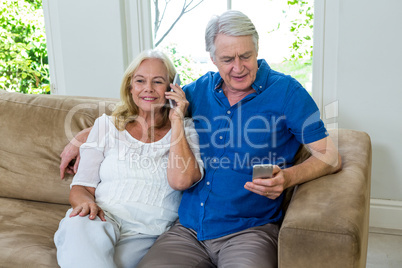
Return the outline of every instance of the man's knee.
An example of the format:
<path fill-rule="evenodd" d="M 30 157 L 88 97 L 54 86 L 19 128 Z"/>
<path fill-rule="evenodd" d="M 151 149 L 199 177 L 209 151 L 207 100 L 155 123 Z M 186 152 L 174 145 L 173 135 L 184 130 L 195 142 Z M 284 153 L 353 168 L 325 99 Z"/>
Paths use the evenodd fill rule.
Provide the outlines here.
<path fill-rule="evenodd" d="M 215 267 L 212 263 L 205 249 L 197 239 L 195 232 L 185 227 L 178 223 L 174 225 L 171 229 L 159 237 L 155 243 L 141 261 L 137 267 L 139 268 L 158 267 L 191 267 L 208 268 Z"/>
<path fill-rule="evenodd" d="M 225 243 L 219 253 L 219 267 L 259 267 L 263 268 L 272 267 L 277 267 L 277 256 L 278 226 L 274 224 L 263 225 L 265 226 L 254 227 L 232 235 L 228 240 L 231 243 Z"/>

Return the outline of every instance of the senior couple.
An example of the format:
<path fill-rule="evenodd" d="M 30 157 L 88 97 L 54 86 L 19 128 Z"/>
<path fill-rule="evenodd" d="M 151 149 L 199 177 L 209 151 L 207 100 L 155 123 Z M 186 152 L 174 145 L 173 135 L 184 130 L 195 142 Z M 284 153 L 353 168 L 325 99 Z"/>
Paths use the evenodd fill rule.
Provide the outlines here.
<path fill-rule="evenodd" d="M 320 118 L 317 106 L 303 87 L 294 79 L 271 69 L 264 59 L 258 60 L 258 34 L 251 20 L 240 11 L 227 11 L 209 21 L 205 32 L 206 49 L 220 72 L 209 72 L 184 88 L 172 84 L 175 71 L 167 56 L 155 51 L 145 51 L 126 70 L 121 88 L 121 103 L 111 116 L 104 115 L 96 120 L 93 128 L 81 131 L 75 139 L 84 142 L 80 149 L 71 142 L 63 151 L 60 169 L 62 178 L 65 172 L 76 174 L 71 185 L 70 200 L 72 207 L 61 222 L 55 236 L 59 265 L 65 267 L 276 267 L 279 224 L 283 216 L 281 209 L 284 189 L 338 171 L 341 167 L 341 159 Z M 252 166 L 256 164 L 274 164 L 273 177 L 252 179 Z M 165 162 L 154 171 L 131 163 L 134 158 L 148 157 L 157 163 Z M 301 164 L 294 165 L 295 155 L 301 145 L 307 145 L 312 155 Z M 170 98 L 178 105 L 171 110 L 167 104 Z M 74 166 L 68 165 L 73 158 L 82 159 Z M 187 113 L 192 119 L 183 117 Z"/>

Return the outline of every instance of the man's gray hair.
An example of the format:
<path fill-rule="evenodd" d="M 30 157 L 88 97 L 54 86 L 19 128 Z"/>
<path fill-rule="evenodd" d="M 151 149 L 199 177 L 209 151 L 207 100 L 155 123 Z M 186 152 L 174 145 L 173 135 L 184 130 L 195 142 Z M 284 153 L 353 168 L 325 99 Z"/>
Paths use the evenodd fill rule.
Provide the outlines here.
<path fill-rule="evenodd" d="M 215 52 L 216 48 L 214 43 L 216 38 L 218 34 L 224 34 L 230 36 L 244 36 L 251 35 L 257 54 L 258 52 L 258 43 L 259 37 L 255 27 L 251 20 L 244 14 L 242 12 L 233 10 L 229 10 L 218 16 L 212 17 L 207 25 L 205 35 L 206 51 L 209 52 L 211 57 L 215 60 Z"/>

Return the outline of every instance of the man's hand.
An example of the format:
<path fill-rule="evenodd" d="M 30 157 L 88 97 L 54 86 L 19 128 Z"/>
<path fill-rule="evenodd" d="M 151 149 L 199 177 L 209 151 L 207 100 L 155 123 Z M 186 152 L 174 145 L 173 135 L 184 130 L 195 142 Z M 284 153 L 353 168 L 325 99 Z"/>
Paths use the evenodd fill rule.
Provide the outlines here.
<path fill-rule="evenodd" d="M 80 131 L 72 140 L 71 140 L 69 144 L 67 144 L 60 156 L 61 158 L 60 171 L 60 175 L 61 179 L 64 179 L 64 174 L 66 173 L 71 174 L 75 174 L 77 171 L 80 159 L 79 151 L 79 147 L 84 143 L 85 143 L 92 128 L 92 127 Z"/>
<path fill-rule="evenodd" d="M 261 178 L 254 179 L 252 182 L 247 182 L 244 187 L 246 189 L 260 195 L 265 196 L 273 200 L 279 197 L 283 191 L 287 188 L 287 185 L 284 173 L 276 164 L 273 168 L 273 173 L 272 178 L 265 179 Z"/>
<path fill-rule="evenodd" d="M 94 220 L 96 217 L 97 215 L 102 221 L 106 221 L 104 212 L 103 211 L 96 203 L 90 203 L 86 202 L 88 203 L 82 203 L 82 204 L 75 207 L 72 212 L 71 212 L 69 217 L 74 217 L 78 215 L 82 217 L 83 217 L 89 214 L 89 218 L 90 220 Z"/>
<path fill-rule="evenodd" d="M 330 137 L 327 137 L 315 142 L 307 144 L 307 146 L 311 153 L 310 157 L 300 164 L 281 170 L 278 166 L 274 166 L 273 177 L 269 179 L 256 179 L 252 182 L 247 182 L 244 187 L 253 192 L 267 197 L 273 199 L 277 198 L 284 190 L 295 185 L 307 182 L 325 175 L 339 171 L 342 167 L 342 160 L 335 145 Z"/>
<path fill-rule="evenodd" d="M 60 156 L 61 158 L 60 171 L 60 175 L 61 179 L 64 179 L 64 174 L 66 173 L 71 174 L 75 174 L 77 171 L 80 159 L 79 151 L 79 147 L 78 147 L 70 142 L 64 149 Z"/>

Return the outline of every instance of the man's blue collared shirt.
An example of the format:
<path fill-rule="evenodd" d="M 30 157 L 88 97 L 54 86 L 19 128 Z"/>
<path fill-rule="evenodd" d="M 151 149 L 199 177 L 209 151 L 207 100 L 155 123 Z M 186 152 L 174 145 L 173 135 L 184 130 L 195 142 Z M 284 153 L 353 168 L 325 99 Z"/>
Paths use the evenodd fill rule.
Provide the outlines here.
<path fill-rule="evenodd" d="M 196 231 L 199 241 L 216 238 L 252 227 L 280 221 L 282 217 L 281 206 L 283 195 L 274 200 L 256 194 L 245 189 L 245 183 L 252 180 L 252 165 L 267 163 L 278 165 L 282 168 L 292 166 L 295 155 L 301 145 L 313 142 L 326 137 L 327 133 L 315 103 L 308 93 L 295 79 L 272 70 L 264 60 L 259 60 L 256 79 L 252 86 L 256 92 L 249 95 L 231 107 L 221 87 L 223 81 L 219 73 L 210 72 L 183 88 L 190 103 L 189 110 L 200 138 L 200 149 L 205 166 L 205 175 L 202 181 L 184 192 L 179 210 L 179 216 L 181 224 Z"/>

